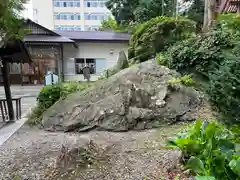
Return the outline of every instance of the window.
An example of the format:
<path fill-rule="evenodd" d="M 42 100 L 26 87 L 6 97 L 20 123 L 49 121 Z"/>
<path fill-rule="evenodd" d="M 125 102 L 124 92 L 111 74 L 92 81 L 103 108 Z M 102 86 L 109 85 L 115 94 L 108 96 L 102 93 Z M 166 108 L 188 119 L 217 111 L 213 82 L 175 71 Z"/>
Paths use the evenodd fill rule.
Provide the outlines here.
<path fill-rule="evenodd" d="M 80 2 L 74 2 L 74 7 L 80 7 Z"/>
<path fill-rule="evenodd" d="M 83 74 L 83 69 L 86 65 L 87 66 L 90 68 L 90 74 L 96 74 L 96 59 L 90 59 L 76 58 L 75 61 L 76 70 L 76 74 Z"/>
<path fill-rule="evenodd" d="M 84 16 L 85 20 L 100 20 L 101 21 L 107 19 L 107 15 L 103 13 L 90 13 L 92 14 L 85 13 Z"/>
<path fill-rule="evenodd" d="M 81 16 L 80 13 L 68 13 L 63 12 L 59 13 L 54 13 L 54 18 L 57 20 L 81 20 Z"/>
<path fill-rule="evenodd" d="M 54 13 L 54 16 L 56 20 L 60 20 L 61 18 L 60 13 Z"/>
<path fill-rule="evenodd" d="M 81 31 L 81 26 L 67 25 L 58 25 L 54 27 L 55 30 L 64 31 Z"/>
<path fill-rule="evenodd" d="M 94 25 L 90 26 L 84 26 L 84 30 L 87 31 L 98 31 L 99 27 L 100 26 Z"/>
<path fill-rule="evenodd" d="M 89 7 L 87 8 L 92 7 L 97 8 L 101 8 L 105 7 L 106 0 L 84 0 L 84 3 L 85 7 Z"/>
<path fill-rule="evenodd" d="M 80 0 L 53 0 L 53 6 L 56 7 L 80 7 Z"/>
<path fill-rule="evenodd" d="M 81 26 L 75 26 L 74 31 L 81 31 Z"/>
<path fill-rule="evenodd" d="M 21 71 L 20 67 L 20 63 L 13 63 L 11 64 L 10 62 L 9 66 L 10 70 L 10 74 L 20 74 Z"/>

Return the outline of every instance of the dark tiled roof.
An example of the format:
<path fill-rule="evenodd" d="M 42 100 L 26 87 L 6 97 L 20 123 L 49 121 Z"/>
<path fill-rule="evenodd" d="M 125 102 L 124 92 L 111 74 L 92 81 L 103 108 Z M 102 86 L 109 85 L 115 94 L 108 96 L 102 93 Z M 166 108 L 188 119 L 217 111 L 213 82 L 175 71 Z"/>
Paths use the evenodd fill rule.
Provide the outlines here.
<path fill-rule="evenodd" d="M 74 43 L 74 41 L 70 39 L 63 36 L 57 36 L 41 35 L 26 35 L 24 38 L 24 42 L 57 42 L 61 43 L 59 42 L 66 43 Z"/>
<path fill-rule="evenodd" d="M 130 37 L 131 36 L 127 33 L 108 32 L 96 31 L 54 31 L 57 33 L 61 35 L 71 39 L 74 40 L 98 41 L 129 41 Z"/>

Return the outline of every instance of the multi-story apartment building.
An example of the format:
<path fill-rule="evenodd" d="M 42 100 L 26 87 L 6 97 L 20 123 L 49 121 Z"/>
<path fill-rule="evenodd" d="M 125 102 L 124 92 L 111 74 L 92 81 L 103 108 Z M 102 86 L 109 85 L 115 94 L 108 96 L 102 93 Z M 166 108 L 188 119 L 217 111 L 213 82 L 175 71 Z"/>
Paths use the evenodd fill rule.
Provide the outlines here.
<path fill-rule="evenodd" d="M 101 24 L 101 21 L 108 18 L 111 14 L 109 10 L 105 6 L 105 2 L 108 0 L 30 0 L 28 8 L 28 12 L 33 15 L 29 15 L 32 20 L 51 30 L 77 31 L 88 31 L 97 30 Z"/>

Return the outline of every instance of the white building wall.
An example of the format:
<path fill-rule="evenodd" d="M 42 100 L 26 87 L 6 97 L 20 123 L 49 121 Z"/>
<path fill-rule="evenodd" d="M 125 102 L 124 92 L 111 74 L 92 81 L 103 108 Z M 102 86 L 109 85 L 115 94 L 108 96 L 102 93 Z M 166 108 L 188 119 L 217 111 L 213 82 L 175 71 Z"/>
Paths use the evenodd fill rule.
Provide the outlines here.
<path fill-rule="evenodd" d="M 33 21 L 34 21 L 39 24 L 51 30 L 53 30 L 54 26 L 53 7 L 53 5 L 52 0 L 32 0 L 33 16 Z"/>
<path fill-rule="evenodd" d="M 105 16 L 110 16 L 111 14 L 109 10 L 105 7 L 85 7 L 84 0 L 79 0 L 80 2 L 80 7 L 54 7 L 53 4 L 53 0 L 30 0 L 31 2 L 31 6 L 28 5 L 27 8 L 24 13 L 26 14 L 25 17 L 27 16 L 34 21 L 47 28 L 51 30 L 53 30 L 55 25 L 56 26 L 81 26 L 81 30 L 87 30 L 86 27 L 92 26 L 93 28 L 101 25 L 101 20 L 85 20 L 84 18 L 84 14 L 98 13 L 102 13 L 107 15 Z M 81 16 L 81 20 L 55 20 L 54 13 L 80 13 Z"/>
<path fill-rule="evenodd" d="M 25 19 L 29 18 L 29 19 L 33 20 L 33 11 L 32 0 L 29 0 L 24 6 L 25 9 L 23 11 L 20 15 L 24 17 Z"/>
<path fill-rule="evenodd" d="M 116 43 L 108 42 L 80 42 L 82 43 L 78 43 L 78 47 L 77 49 L 71 45 L 69 44 L 65 44 L 64 47 L 63 51 L 64 69 L 64 79 L 67 81 L 84 81 L 83 75 L 77 74 L 76 73 L 75 66 L 75 62 L 73 58 L 90 58 L 105 59 L 106 65 L 105 70 L 109 69 L 117 64 L 118 57 L 121 50 L 125 50 L 124 51 L 127 57 L 128 49 L 128 43 L 126 42 L 114 42 Z M 102 74 L 98 74 L 96 75 L 91 75 L 91 80 L 94 81 L 98 79 L 98 77 Z"/>

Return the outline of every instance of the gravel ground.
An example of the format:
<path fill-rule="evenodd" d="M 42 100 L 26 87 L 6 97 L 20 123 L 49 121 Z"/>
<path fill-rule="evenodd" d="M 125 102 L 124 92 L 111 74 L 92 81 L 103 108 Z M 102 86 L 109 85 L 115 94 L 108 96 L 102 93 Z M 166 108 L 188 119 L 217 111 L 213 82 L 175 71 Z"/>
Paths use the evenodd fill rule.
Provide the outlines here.
<path fill-rule="evenodd" d="M 25 125 L 17 132 L 4 144 L 0 148 L 0 180 L 47 180 L 46 175 L 56 162 L 56 160 L 60 153 L 63 145 L 67 147 L 78 144 L 80 146 L 91 139 L 101 148 L 111 147 L 108 153 L 108 157 L 105 162 L 82 169 L 74 172 L 71 176 L 65 177 L 59 176 L 53 180 L 137 180 L 157 180 L 162 179 L 167 180 L 166 173 L 166 169 L 175 165 L 176 159 L 174 159 L 174 151 L 171 151 L 161 148 L 166 138 L 170 136 L 175 132 L 180 130 L 183 126 L 179 125 L 157 129 L 138 132 L 113 133 L 111 132 L 95 131 L 87 133 L 72 133 L 68 134 L 64 133 L 51 133 Z"/>

